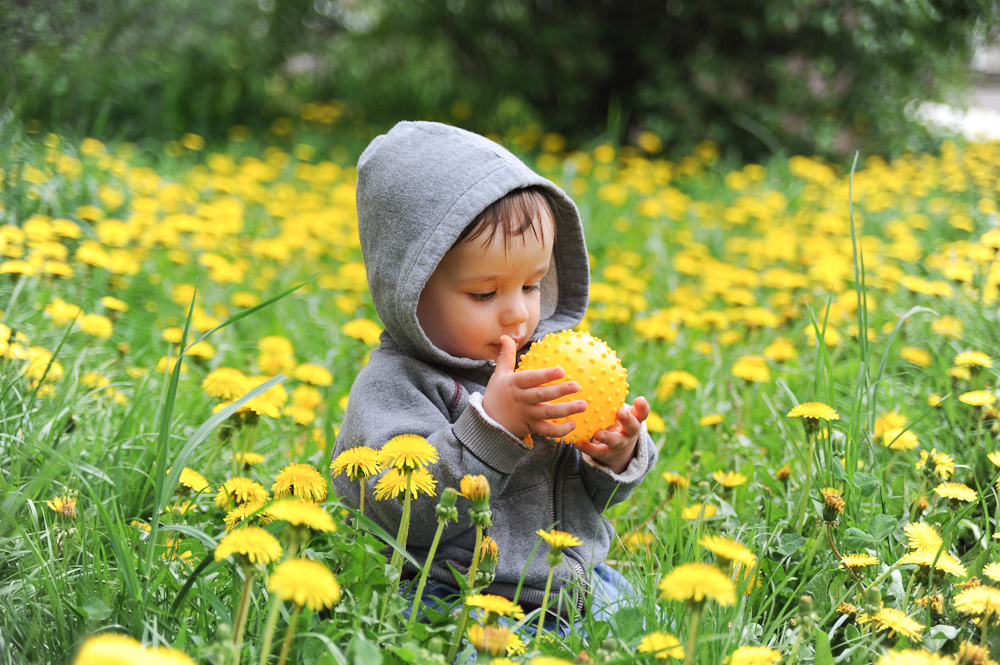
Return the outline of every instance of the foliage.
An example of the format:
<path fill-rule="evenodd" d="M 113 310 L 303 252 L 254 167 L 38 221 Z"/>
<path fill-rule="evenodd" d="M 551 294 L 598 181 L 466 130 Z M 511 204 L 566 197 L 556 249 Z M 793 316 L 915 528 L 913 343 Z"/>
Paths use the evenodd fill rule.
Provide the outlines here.
<path fill-rule="evenodd" d="M 940 154 L 864 160 L 855 173 L 801 156 L 733 169 L 719 160 L 719 147 L 705 142 L 676 162 L 604 143 L 588 152 L 541 151 L 528 159 L 573 194 L 583 213 L 593 265 L 591 306 L 584 327 L 609 342 L 626 364 L 631 389 L 651 401 L 650 430 L 660 451 L 659 464 L 630 498 L 608 513 L 620 538 L 610 560 L 637 588 L 635 602 L 606 621 L 585 615 L 568 636 L 526 640 L 522 663 L 546 657 L 651 663 L 656 644 L 684 649 L 693 662 L 720 663 L 740 647 L 767 647 L 790 661 L 865 665 L 906 646 L 948 654 L 983 643 L 996 649 L 997 631 L 974 624 L 976 601 L 996 592 L 992 567 L 997 515 L 997 413 L 986 395 L 996 398 L 1000 245 L 996 224 L 1000 144 L 943 145 Z M 307 123 L 290 131 L 297 143 L 231 142 L 224 151 L 205 153 L 196 137 L 153 151 L 122 143 L 11 135 L 0 146 L 0 341 L 0 664 L 69 662 L 87 637 L 99 632 L 124 632 L 148 646 L 169 644 L 202 663 L 234 662 L 234 638 L 243 634 L 243 662 L 258 662 L 268 640 L 292 634 L 292 662 L 441 662 L 455 631 L 454 607 L 427 611 L 427 622 L 407 624 L 385 544 L 397 541 L 330 496 L 322 500 L 316 475 L 307 482 L 337 527 L 304 534 L 280 522 L 264 524 L 290 553 L 322 562 L 343 590 L 330 609 L 301 609 L 265 593 L 274 564 L 247 565 L 213 556 L 228 527 L 242 529 L 228 510 L 229 478 L 245 475 L 273 493 L 292 462 L 324 470 L 349 389 L 378 333 L 355 232 L 354 171 L 301 139 L 311 131 Z M 245 400 L 224 406 L 204 379 L 224 366 L 250 377 L 246 384 L 227 374 Z M 691 564 L 707 564 L 714 600 L 697 605 L 698 578 L 668 587 Z"/>

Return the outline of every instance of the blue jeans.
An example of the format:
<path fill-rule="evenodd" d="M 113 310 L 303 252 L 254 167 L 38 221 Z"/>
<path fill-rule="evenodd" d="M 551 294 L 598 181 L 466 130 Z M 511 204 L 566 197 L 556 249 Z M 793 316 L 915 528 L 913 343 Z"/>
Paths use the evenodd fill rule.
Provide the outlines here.
<path fill-rule="evenodd" d="M 637 604 L 636 592 L 630 582 L 615 569 L 602 562 L 592 570 L 590 581 L 591 596 L 589 614 L 596 621 L 610 621 L 614 614 L 621 609 Z M 459 589 L 446 583 L 432 579 L 427 582 L 423 594 L 422 604 L 432 606 L 439 611 L 456 602 L 460 596 Z M 553 612 L 547 612 L 543 628 L 548 632 L 557 633 L 565 638 L 571 631 L 572 627 L 564 617 L 557 618 Z M 416 579 L 401 591 L 402 595 L 410 601 L 403 613 L 408 620 L 412 602 L 416 589 Z M 521 632 L 533 637 L 537 630 L 537 622 L 533 621 L 521 627 Z M 500 625 L 508 625 L 506 618 L 500 617 Z M 576 629 L 582 630 L 578 619 Z M 422 612 L 418 607 L 418 619 Z"/>

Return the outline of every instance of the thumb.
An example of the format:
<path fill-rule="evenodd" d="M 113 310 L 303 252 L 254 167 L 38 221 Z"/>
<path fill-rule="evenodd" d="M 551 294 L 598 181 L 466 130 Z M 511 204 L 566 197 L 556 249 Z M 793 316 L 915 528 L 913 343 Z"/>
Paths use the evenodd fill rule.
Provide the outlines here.
<path fill-rule="evenodd" d="M 515 367 L 517 347 L 512 338 L 506 335 L 502 335 L 500 339 L 501 350 L 497 360 L 496 372 L 507 373 L 513 372 Z"/>

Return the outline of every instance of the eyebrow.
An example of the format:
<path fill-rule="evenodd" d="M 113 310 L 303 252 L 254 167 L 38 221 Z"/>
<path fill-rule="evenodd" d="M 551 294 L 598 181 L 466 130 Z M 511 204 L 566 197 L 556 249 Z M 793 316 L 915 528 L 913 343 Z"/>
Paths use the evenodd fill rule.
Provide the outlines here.
<path fill-rule="evenodd" d="M 495 274 L 483 274 L 473 275 L 467 278 L 462 279 L 461 282 L 466 283 L 470 283 L 487 282 L 496 279 L 503 275 L 494 273 Z M 550 267 L 547 263 L 544 267 L 539 267 L 532 275 L 544 275 L 548 273 Z"/>

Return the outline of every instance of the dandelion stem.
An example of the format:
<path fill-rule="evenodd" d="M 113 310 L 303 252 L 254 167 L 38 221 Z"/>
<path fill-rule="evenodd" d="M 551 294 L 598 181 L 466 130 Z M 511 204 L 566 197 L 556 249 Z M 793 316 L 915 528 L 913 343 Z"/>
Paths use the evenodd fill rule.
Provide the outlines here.
<path fill-rule="evenodd" d="M 406 470 L 406 484 L 403 508 L 399 530 L 397 536 L 398 549 L 394 550 L 390 564 L 397 574 L 393 582 L 389 593 L 386 598 L 386 610 L 392 599 L 398 592 L 402 571 L 403 557 L 402 553 L 406 547 L 410 518 L 412 498 L 412 470 Z"/>
<path fill-rule="evenodd" d="M 483 533 L 483 527 L 477 525 L 476 532 L 476 536 L 473 559 L 469 569 L 469 575 L 468 579 L 470 588 L 475 587 L 475 577 L 480 562 Z"/>
<path fill-rule="evenodd" d="M 685 653 L 685 658 L 684 665 L 691 665 L 693 659 L 697 644 L 697 630 L 701 613 L 702 603 L 695 603 L 692 607 L 687 646 Z"/>
<path fill-rule="evenodd" d="M 297 622 L 302 606 L 297 604 L 289 620 L 289 626 L 282 647 L 279 657 L 278 665 L 285 665 L 289 653 Z"/>
<path fill-rule="evenodd" d="M 237 661 L 238 663 L 240 649 L 242 644 L 246 623 L 246 618 L 250 597 L 252 581 L 254 576 L 254 572 L 252 566 L 247 563 L 243 565 L 244 577 L 244 584 L 242 589 L 242 593 L 234 626 L 233 641 L 236 646 Z"/>
<path fill-rule="evenodd" d="M 449 652 L 446 661 L 452 663 L 454 662 L 465 630 L 465 626 L 469 612 L 469 606 L 463 601 L 463 605 L 459 615 Z"/>
<path fill-rule="evenodd" d="M 796 513 L 794 524 L 797 532 L 800 533 L 805 523 L 801 521 L 805 518 L 809 499 L 809 495 L 812 477 L 812 470 L 815 442 L 815 433 L 810 433 L 808 437 L 805 476 L 802 493 Z"/>
<path fill-rule="evenodd" d="M 831 548 L 836 557 L 840 560 L 842 565 L 849 571 L 861 590 L 864 591 L 864 585 L 856 571 L 844 562 L 844 558 L 838 550 L 835 544 L 832 534 L 832 525 L 828 522 L 826 525 L 826 532 L 828 541 Z"/>
<path fill-rule="evenodd" d="M 259 665 L 266 665 L 270 655 L 274 632 L 276 625 L 281 604 L 281 601 L 274 597 L 269 612 L 265 627 L 263 644 L 260 654 Z"/>
<path fill-rule="evenodd" d="M 438 527 L 427 555 L 420 577 L 407 624 L 408 626 L 412 625 L 415 620 L 416 615 L 431 567 L 433 563 L 433 559 L 439 544 L 445 525 L 445 521 L 439 521 Z"/>
<path fill-rule="evenodd" d="M 544 625 L 544 620 L 550 591 L 554 574 L 554 566 L 550 566 L 549 574 L 547 578 L 545 589 L 543 595 L 543 601 L 541 605 L 538 624 L 536 633 L 536 637 L 541 637 Z"/>

